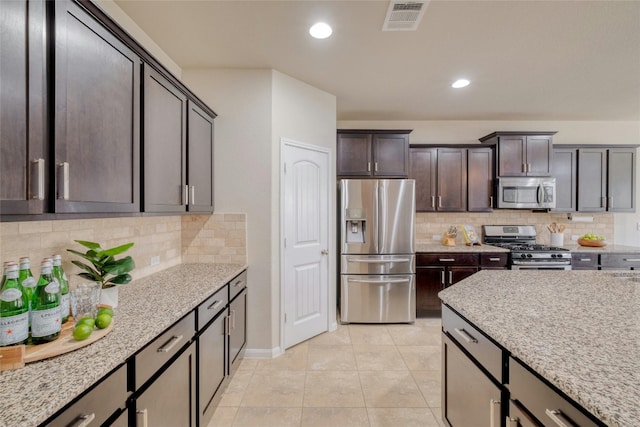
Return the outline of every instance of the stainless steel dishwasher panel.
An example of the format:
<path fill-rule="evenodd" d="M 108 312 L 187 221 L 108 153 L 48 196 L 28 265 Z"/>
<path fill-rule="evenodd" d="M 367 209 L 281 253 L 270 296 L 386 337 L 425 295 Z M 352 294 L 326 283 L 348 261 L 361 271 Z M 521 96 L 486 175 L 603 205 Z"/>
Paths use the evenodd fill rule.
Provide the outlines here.
<path fill-rule="evenodd" d="M 407 274 L 403 275 L 341 275 L 341 323 L 411 323 L 415 321 L 415 275 Z"/>

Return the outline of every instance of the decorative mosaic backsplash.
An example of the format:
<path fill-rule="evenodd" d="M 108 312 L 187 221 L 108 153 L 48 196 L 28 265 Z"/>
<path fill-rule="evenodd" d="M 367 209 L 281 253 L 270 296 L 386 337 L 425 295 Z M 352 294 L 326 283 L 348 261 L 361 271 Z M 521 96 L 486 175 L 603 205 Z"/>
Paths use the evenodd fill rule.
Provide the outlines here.
<path fill-rule="evenodd" d="M 500 209 L 492 212 L 428 213 L 417 213 L 416 218 L 416 243 L 424 243 L 432 241 L 434 235 L 441 236 L 451 225 L 458 226 L 469 224 L 475 226 L 478 233 L 482 235 L 482 225 L 535 225 L 537 232 L 537 243 L 550 244 L 550 233 L 546 226 L 554 222 L 565 226 L 564 235 L 564 246 L 578 243 L 571 241 L 571 235 L 582 235 L 586 233 L 593 233 L 604 236 L 608 240 L 612 240 L 614 231 L 613 214 L 607 213 L 574 214 L 578 217 L 588 216 L 594 218 L 593 222 L 573 222 L 569 220 L 567 213 L 542 213 L 523 210 L 504 210 Z M 462 233 L 458 233 L 457 244 L 464 244 Z"/>

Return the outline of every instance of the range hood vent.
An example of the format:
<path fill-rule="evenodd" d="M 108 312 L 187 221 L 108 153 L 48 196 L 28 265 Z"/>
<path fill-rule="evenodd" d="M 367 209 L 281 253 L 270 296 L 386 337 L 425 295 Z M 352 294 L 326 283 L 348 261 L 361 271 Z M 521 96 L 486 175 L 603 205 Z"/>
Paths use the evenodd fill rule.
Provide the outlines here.
<path fill-rule="evenodd" d="M 417 28 L 423 16 L 428 4 L 428 0 L 424 1 L 413 1 L 409 2 L 405 1 L 391 1 L 384 21 L 382 31 L 415 31 Z"/>

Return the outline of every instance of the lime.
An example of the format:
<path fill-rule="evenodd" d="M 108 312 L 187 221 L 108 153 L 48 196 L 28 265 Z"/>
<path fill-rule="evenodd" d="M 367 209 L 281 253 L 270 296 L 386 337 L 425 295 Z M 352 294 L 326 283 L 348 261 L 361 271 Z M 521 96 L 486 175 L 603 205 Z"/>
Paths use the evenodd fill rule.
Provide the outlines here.
<path fill-rule="evenodd" d="M 76 327 L 77 325 L 84 324 L 89 326 L 92 328 L 93 328 L 95 324 L 95 320 L 93 318 L 89 317 L 83 317 L 76 323 Z"/>
<path fill-rule="evenodd" d="M 112 318 L 110 315 L 106 313 L 101 313 L 103 314 L 99 314 L 96 318 L 95 324 L 99 329 L 103 329 L 108 327 L 111 323 L 112 322 Z"/>
<path fill-rule="evenodd" d="M 93 331 L 93 327 L 83 323 L 77 325 L 73 331 L 73 336 L 75 340 L 80 341 L 87 339 L 91 334 Z"/>
<path fill-rule="evenodd" d="M 112 317 L 114 316 L 114 314 L 113 310 L 109 307 L 103 307 L 98 310 L 96 317 L 100 315 L 105 313 Z"/>

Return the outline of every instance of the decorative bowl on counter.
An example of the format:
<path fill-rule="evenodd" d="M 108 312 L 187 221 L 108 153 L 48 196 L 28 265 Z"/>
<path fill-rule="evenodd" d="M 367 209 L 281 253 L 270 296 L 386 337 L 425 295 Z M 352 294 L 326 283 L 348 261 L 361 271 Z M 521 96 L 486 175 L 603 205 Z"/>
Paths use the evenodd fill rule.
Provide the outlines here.
<path fill-rule="evenodd" d="M 589 240 L 581 238 L 578 239 L 578 243 L 580 246 L 593 247 L 603 247 L 607 245 L 607 242 L 604 240 Z"/>

